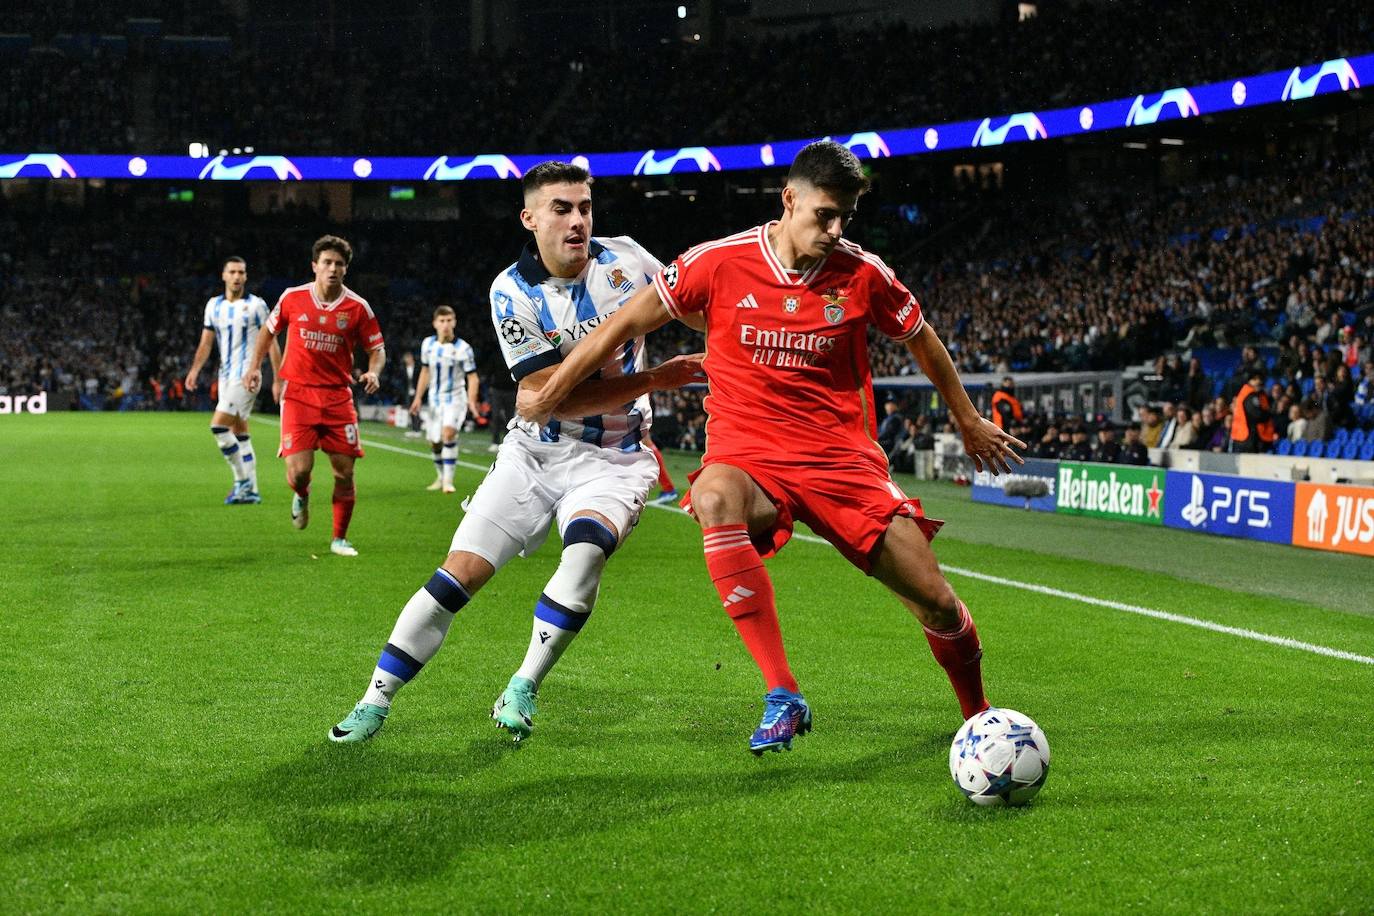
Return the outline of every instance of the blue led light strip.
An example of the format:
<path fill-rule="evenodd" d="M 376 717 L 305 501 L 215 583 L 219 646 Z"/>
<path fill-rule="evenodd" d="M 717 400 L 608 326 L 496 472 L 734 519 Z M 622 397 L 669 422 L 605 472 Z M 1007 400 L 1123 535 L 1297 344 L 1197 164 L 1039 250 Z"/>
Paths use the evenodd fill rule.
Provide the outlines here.
<path fill-rule="evenodd" d="M 76 178 L 249 181 L 257 180 L 446 181 L 519 178 L 527 168 L 549 159 L 571 159 L 599 176 L 659 175 L 783 167 L 814 137 L 773 143 L 605 153 L 397 157 L 342 157 L 222 156 L 209 159 L 182 156 L 22 154 L 0 154 L 0 178 Z M 1249 109 L 1281 102 L 1293 102 L 1374 85 L 1374 53 L 1218 82 L 1073 107 L 887 131 L 869 131 L 836 138 L 864 159 L 917 155 L 1065 137 Z"/>

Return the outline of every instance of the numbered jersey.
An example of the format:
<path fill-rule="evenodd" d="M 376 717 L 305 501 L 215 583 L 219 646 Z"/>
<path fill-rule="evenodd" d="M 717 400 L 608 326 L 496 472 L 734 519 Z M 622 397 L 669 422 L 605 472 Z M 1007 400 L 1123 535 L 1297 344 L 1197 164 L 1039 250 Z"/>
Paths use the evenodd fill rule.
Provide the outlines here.
<path fill-rule="evenodd" d="M 556 365 L 593 330 L 649 283 L 661 268 L 660 262 L 629 237 L 590 239 L 588 264 L 578 277 L 567 279 L 550 276 L 531 242 L 518 261 L 497 277 L 491 288 L 492 318 L 500 345 L 515 382 L 540 369 Z M 548 443 L 570 438 L 609 448 L 638 451 L 653 419 L 647 395 L 642 395 L 615 411 L 576 419 L 552 420 L 542 428 L 518 420 L 515 427 Z M 606 379 L 644 370 L 643 337 L 628 342 L 599 369 L 598 377 Z"/>
<path fill-rule="evenodd" d="M 241 378 L 246 371 L 258 334 L 269 318 L 264 299 L 250 294 L 245 298 L 231 301 L 220 295 L 208 300 L 205 309 L 204 328 L 215 333 L 220 359 L 219 380 L 222 387 Z"/>
<path fill-rule="evenodd" d="M 476 371 L 474 349 L 460 337 L 445 343 L 440 342 L 434 334 L 423 340 L 420 350 L 420 363 L 429 369 L 428 402 L 432 408 L 467 403 L 466 375 Z"/>

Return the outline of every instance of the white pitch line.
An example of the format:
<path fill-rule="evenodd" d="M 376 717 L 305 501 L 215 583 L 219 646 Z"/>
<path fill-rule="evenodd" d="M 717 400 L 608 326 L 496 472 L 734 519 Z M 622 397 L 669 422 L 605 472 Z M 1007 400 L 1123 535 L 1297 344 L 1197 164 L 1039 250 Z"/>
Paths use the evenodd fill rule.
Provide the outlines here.
<path fill-rule="evenodd" d="M 1047 586 L 1004 578 L 959 567 L 941 565 L 945 572 L 994 584 L 1185 625 L 1251 640 L 1368 665 L 1374 665 L 1374 658 L 1338 649 L 1247 629 L 1225 625 L 1202 619 L 1072 592 Z M 432 454 L 393 446 L 385 443 L 362 440 L 364 445 L 432 460 Z M 815 536 L 795 532 L 792 538 L 829 546 L 828 542 Z M 686 512 L 678 507 L 649 502 L 649 507 L 671 511 L 686 516 Z M 458 465 L 485 472 L 489 467 L 459 460 Z"/>

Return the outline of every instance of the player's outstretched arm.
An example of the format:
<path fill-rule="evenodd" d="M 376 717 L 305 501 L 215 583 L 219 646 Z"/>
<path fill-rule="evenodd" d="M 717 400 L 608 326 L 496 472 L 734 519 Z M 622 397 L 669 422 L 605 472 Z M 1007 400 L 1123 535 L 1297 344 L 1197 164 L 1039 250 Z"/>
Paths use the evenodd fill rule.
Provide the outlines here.
<path fill-rule="evenodd" d="M 964 389 L 949 353 L 928 321 L 907 346 L 925 375 L 931 380 L 950 409 L 951 417 L 961 433 L 965 449 L 978 471 L 989 470 L 995 475 L 1001 472 L 1012 472 L 1008 460 L 1024 465 L 1024 460 L 1014 451 L 1013 446 L 1024 450 L 1027 446 L 979 414 Z"/>
<path fill-rule="evenodd" d="M 678 388 L 691 383 L 706 381 L 701 366 L 704 353 L 677 356 L 642 372 L 606 379 L 588 379 L 579 383 L 565 399 L 556 406 L 553 416 L 569 419 L 610 412 L 648 392 Z M 555 367 L 548 367 L 521 380 L 521 386 L 517 393 L 517 411 L 540 393 L 540 386 L 555 373 Z"/>
<path fill-rule="evenodd" d="M 242 382 L 246 390 L 256 393 L 261 383 L 261 365 L 276 340 L 276 335 L 265 325 L 259 332 L 247 369 L 242 377 Z"/>
<path fill-rule="evenodd" d="M 670 316 L 653 286 L 645 286 L 605 322 L 595 329 L 565 358 L 538 392 L 517 401 L 517 411 L 522 418 L 543 425 L 557 409 L 573 413 L 564 403 L 575 387 L 601 367 L 615 350 L 631 339 L 645 334 L 667 323 Z"/>
<path fill-rule="evenodd" d="M 198 376 L 208 358 L 210 351 L 215 339 L 215 333 L 206 327 L 203 331 L 191 365 L 185 378 L 185 387 L 188 392 L 196 389 Z"/>

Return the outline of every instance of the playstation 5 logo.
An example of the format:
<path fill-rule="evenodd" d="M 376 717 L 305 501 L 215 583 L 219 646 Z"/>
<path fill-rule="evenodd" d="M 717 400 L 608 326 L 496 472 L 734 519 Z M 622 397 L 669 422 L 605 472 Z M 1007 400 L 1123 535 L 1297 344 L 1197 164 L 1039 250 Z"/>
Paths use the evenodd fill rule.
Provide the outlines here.
<path fill-rule="evenodd" d="M 1225 484 L 1213 484 L 1211 488 L 1211 499 L 1209 504 L 1206 495 L 1206 489 L 1201 477 L 1194 475 L 1192 479 L 1189 502 L 1180 512 L 1182 518 L 1194 528 L 1203 527 L 1209 520 L 1215 522 L 1220 519 L 1224 524 L 1232 526 L 1242 524 L 1251 529 L 1267 529 L 1272 525 L 1269 504 L 1271 493 L 1262 489 L 1234 488 Z"/>
<path fill-rule="evenodd" d="M 225 165 L 225 156 L 221 155 L 214 158 L 203 168 L 199 175 L 200 179 L 235 181 L 246 179 L 249 173 L 255 169 L 269 169 L 280 182 L 289 179 L 302 180 L 301 173 L 291 160 L 282 156 L 256 156 L 241 164 L 232 166 Z"/>
<path fill-rule="evenodd" d="M 522 177 L 521 171 L 508 156 L 497 154 L 486 154 L 476 156 L 458 165 L 448 165 L 448 156 L 441 156 L 429 166 L 423 176 L 424 180 L 466 180 L 474 170 L 480 168 L 490 168 L 498 179 L 518 178 Z"/>
<path fill-rule="evenodd" d="M 1341 92 L 1360 87 L 1358 77 L 1352 65 L 1344 57 L 1324 62 L 1313 75 L 1305 79 L 1301 79 L 1301 68 L 1295 68 L 1289 76 L 1282 94 L 1282 100 L 1287 101 L 1309 99 L 1317 94 L 1320 82 L 1328 76 L 1335 76 L 1339 82 Z"/>
<path fill-rule="evenodd" d="M 46 169 L 49 177 L 54 178 L 75 178 L 76 174 L 73 168 L 62 156 L 55 154 L 30 154 L 22 159 L 12 162 L 0 165 L 0 179 L 18 178 L 24 169 L 30 167 L 40 167 Z"/>
<path fill-rule="evenodd" d="M 697 172 L 721 171 L 722 167 L 716 156 L 707 147 L 691 147 L 681 149 L 663 159 L 657 158 L 655 150 L 647 150 L 640 158 L 634 169 L 633 174 L 651 176 L 671 174 L 681 162 L 693 163 Z"/>
<path fill-rule="evenodd" d="M 1009 133 L 1014 129 L 1024 130 L 1026 140 L 1047 139 L 1048 133 L 1041 119 L 1033 112 L 1025 112 L 1011 115 L 1004 124 L 994 130 L 991 126 L 992 118 L 984 119 L 976 130 L 972 143 L 975 147 L 999 146 L 1007 141 Z"/>
<path fill-rule="evenodd" d="M 1144 105 L 1145 95 L 1138 95 L 1128 111 L 1126 126 L 1147 125 L 1156 123 L 1169 105 L 1175 106 L 1178 117 L 1185 118 L 1198 116 L 1200 112 L 1197 102 L 1189 90 L 1184 88 L 1176 88 L 1164 92 L 1152 105 Z"/>
<path fill-rule="evenodd" d="M 1195 528 L 1202 526 L 1206 521 L 1208 513 L 1205 503 L 1205 488 L 1200 477 L 1193 476 L 1191 486 L 1189 503 L 1181 511 L 1182 518 Z"/>

